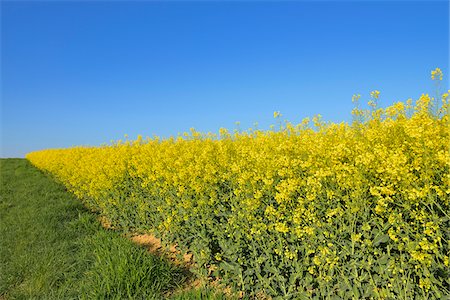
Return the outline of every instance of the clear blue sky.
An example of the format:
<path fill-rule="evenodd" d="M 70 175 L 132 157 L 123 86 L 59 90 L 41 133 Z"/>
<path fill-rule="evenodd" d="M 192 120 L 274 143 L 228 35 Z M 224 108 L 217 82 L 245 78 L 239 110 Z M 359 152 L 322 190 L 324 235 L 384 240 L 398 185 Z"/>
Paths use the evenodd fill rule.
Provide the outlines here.
<path fill-rule="evenodd" d="M 395 101 L 418 97 L 424 92 L 434 92 L 429 71 L 440 66 L 446 76 L 444 84 L 448 86 L 449 18 L 449 5 L 447 1 L 399 2 L 386 1 L 326 2 L 301 1 L 295 2 L 218 2 L 145 2 L 137 1 L 123 2 L 89 1 L 67 2 L 1 2 L 2 137 L 1 157 L 20 157 L 37 149 L 69 147 L 76 145 L 98 145 L 123 138 L 126 133 L 133 139 L 138 135 L 168 137 L 193 128 L 205 132 L 217 132 L 220 127 L 235 128 L 235 122 L 240 120 L 242 130 L 259 121 L 259 128 L 266 128 L 273 123 L 273 111 L 280 111 L 286 119 L 296 123 L 305 117 L 320 113 L 326 121 L 351 121 L 352 95 L 359 92 L 366 101 L 371 90 L 381 90 L 381 103 L 384 107 Z"/>

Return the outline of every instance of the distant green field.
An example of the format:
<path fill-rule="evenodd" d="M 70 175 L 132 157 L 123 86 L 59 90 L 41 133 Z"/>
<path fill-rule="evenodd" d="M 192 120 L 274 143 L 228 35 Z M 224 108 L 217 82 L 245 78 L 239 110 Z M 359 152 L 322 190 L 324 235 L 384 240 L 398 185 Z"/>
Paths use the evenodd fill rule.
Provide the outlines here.
<path fill-rule="evenodd" d="M 145 249 L 134 244 L 120 233 L 102 228 L 93 213 L 87 211 L 79 201 L 59 184 L 33 167 L 24 159 L 1 159 L 0 163 L 1 173 L 0 228 L 0 299 L 162 299 L 173 293 L 188 280 L 186 272 L 162 258 L 148 253 Z M 177 299 L 215 299 L 220 297 L 206 289 L 181 293 L 177 293 Z"/>

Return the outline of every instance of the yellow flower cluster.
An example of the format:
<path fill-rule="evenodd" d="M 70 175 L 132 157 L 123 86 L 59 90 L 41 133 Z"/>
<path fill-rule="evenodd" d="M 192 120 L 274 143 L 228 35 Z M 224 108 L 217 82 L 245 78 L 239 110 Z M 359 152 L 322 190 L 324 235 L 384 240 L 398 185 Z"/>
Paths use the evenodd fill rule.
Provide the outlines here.
<path fill-rule="evenodd" d="M 443 78 L 443 74 L 441 69 L 439 68 L 434 69 L 436 70 L 431 71 L 431 76 L 432 80 L 442 80 Z"/>
<path fill-rule="evenodd" d="M 445 292 L 445 282 L 440 277 L 448 265 L 450 186 L 449 122 L 448 103 L 444 101 L 439 115 L 430 114 L 430 96 L 422 95 L 415 104 L 399 102 L 385 109 L 379 108 L 368 110 L 356 109 L 360 122 L 333 124 L 326 124 L 318 117 L 311 125 L 308 119 L 297 125 L 287 123 L 278 130 L 251 130 L 231 133 L 222 128 L 219 135 L 203 134 L 194 130 L 177 138 L 161 139 L 157 138 L 120 142 L 108 146 L 45 150 L 31 153 L 26 156 L 35 166 L 52 174 L 92 209 L 101 212 L 115 225 L 134 230 L 150 230 L 158 234 L 168 243 L 176 243 L 193 253 L 199 267 L 216 265 L 215 275 L 250 294 L 262 292 L 273 295 L 301 295 L 314 296 L 310 286 L 320 286 L 322 291 L 346 290 L 338 284 L 348 283 L 351 292 L 358 295 L 354 288 L 394 297 L 404 294 L 438 296 L 437 290 Z M 420 285 L 402 287 L 405 277 L 409 280 L 420 281 Z M 371 99 L 377 100 L 380 92 L 374 91 Z M 410 270 L 393 274 L 385 270 Z M 433 78 L 443 74 L 433 70 Z"/>

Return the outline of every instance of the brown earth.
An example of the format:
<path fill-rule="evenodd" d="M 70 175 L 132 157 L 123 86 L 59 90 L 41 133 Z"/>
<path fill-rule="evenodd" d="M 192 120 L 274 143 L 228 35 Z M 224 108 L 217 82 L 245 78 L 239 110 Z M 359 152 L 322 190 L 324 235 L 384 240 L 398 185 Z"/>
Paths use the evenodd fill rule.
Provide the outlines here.
<path fill-rule="evenodd" d="M 177 258 L 177 254 L 181 253 L 179 249 L 177 249 L 177 245 L 171 245 L 168 250 L 163 247 L 160 239 L 150 233 L 140 234 L 131 236 L 130 239 L 136 244 L 146 248 L 151 253 L 160 256 L 165 256 L 177 265 L 182 266 L 189 273 L 189 268 L 194 265 L 193 257 L 192 253 L 184 253 L 182 262 Z M 233 293 L 231 287 L 225 287 L 220 284 L 220 279 L 216 277 L 213 281 L 211 278 L 204 279 L 194 278 L 193 280 L 189 280 L 182 288 L 171 292 L 171 294 L 176 294 L 191 290 L 200 288 L 206 285 L 212 286 L 222 291 L 225 295 L 242 299 L 244 295 L 243 292 Z M 102 226 L 107 229 L 115 229 L 107 218 L 102 216 L 98 218 Z M 257 299 L 271 299 L 270 297 L 266 297 L 257 297 Z M 213 270 L 212 266 L 209 271 L 210 275 Z"/>
<path fill-rule="evenodd" d="M 137 244 L 147 248 L 149 252 L 159 255 L 166 255 L 178 265 L 182 265 L 188 267 L 193 264 L 192 253 L 183 253 L 183 261 L 181 262 L 176 259 L 176 254 L 179 254 L 181 252 L 176 248 L 176 244 L 171 246 L 167 252 L 162 248 L 161 239 L 158 238 L 151 234 L 142 234 L 131 237 L 131 240 Z"/>

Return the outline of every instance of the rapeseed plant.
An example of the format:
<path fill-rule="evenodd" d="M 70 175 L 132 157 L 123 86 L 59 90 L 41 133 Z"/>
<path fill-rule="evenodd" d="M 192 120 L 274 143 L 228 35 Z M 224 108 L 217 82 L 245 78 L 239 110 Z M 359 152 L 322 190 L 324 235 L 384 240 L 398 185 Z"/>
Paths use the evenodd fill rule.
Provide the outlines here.
<path fill-rule="evenodd" d="M 368 110 L 360 107 L 360 95 L 354 95 L 353 124 L 324 123 L 319 115 L 295 125 L 287 122 L 277 130 L 230 131 L 221 128 L 218 135 L 200 133 L 194 130 L 176 138 L 162 139 L 156 137 L 116 143 L 99 147 L 78 147 L 67 149 L 53 149 L 30 153 L 26 156 L 35 166 L 52 174 L 90 208 L 103 214 L 115 226 L 130 230 L 151 231 L 160 236 L 167 245 L 176 243 L 183 250 L 193 253 L 198 273 L 215 277 L 250 296 L 263 294 L 288 298 L 322 298 L 334 295 L 345 298 L 439 299 L 450 295 L 448 263 L 449 251 L 450 165 L 449 142 L 449 111 L 448 92 L 440 95 L 441 104 L 438 110 L 432 110 L 432 98 L 425 93 L 413 104 L 411 99 L 381 109 L 378 104 L 380 91 L 372 91 Z M 437 69 L 431 72 L 432 80 L 442 80 L 442 70 Z M 282 114 L 275 112 L 274 116 L 278 121 Z"/>

